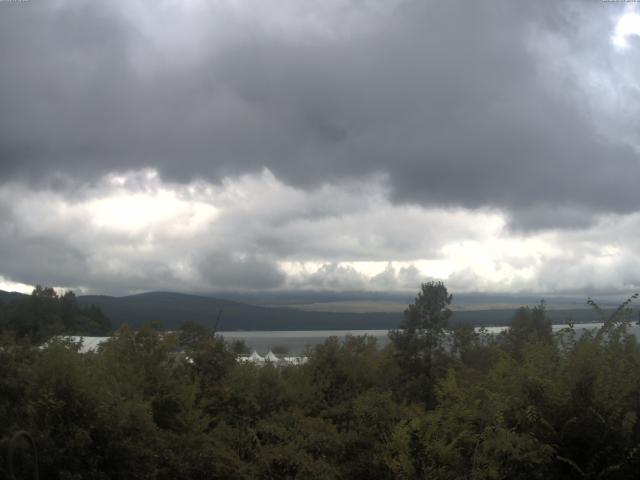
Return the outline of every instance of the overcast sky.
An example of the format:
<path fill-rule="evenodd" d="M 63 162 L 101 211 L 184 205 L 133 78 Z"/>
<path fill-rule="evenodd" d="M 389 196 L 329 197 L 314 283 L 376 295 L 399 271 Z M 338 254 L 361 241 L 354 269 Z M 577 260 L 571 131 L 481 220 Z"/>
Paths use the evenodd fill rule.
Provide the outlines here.
<path fill-rule="evenodd" d="M 18 2 L 0 1 L 0 289 L 28 290 L 36 283 L 94 293 L 121 294 L 151 290 L 212 291 L 315 290 L 414 291 L 427 279 L 443 279 L 452 292 L 535 292 L 596 294 L 640 290 L 640 10 L 632 3 L 596 1 L 258 0 L 106 1 L 34 0 Z"/>

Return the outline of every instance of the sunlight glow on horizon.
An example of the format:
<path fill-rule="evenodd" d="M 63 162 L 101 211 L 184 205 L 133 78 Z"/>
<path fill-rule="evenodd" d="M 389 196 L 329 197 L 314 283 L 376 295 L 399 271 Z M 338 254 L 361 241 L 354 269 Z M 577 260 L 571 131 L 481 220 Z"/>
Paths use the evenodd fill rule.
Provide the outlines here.
<path fill-rule="evenodd" d="M 0 290 L 8 292 L 15 292 L 29 294 L 34 290 L 34 286 L 25 284 L 24 283 L 16 282 L 9 280 L 2 276 L 0 276 Z"/>

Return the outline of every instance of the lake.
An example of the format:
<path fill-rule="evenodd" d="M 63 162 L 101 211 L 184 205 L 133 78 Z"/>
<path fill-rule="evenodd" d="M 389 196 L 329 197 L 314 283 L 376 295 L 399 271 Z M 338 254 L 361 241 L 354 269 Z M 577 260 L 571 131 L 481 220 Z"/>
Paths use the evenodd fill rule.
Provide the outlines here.
<path fill-rule="evenodd" d="M 323 343 L 328 337 L 335 336 L 343 339 L 348 335 L 359 336 L 366 335 L 376 338 L 379 346 L 382 347 L 389 343 L 388 330 L 317 330 L 313 331 L 240 331 L 220 332 L 227 341 L 238 340 L 244 340 L 249 347 L 262 355 L 275 347 L 286 347 L 293 354 L 301 354 L 306 348 Z M 602 323 L 589 323 L 587 324 L 575 324 L 574 329 L 579 333 L 589 329 L 598 329 Z M 486 327 L 487 332 L 495 334 L 504 331 L 507 327 Z M 640 340 L 640 325 L 632 324 L 630 331 Z M 557 331 L 567 327 L 566 323 L 561 325 L 553 325 L 553 330 Z"/>

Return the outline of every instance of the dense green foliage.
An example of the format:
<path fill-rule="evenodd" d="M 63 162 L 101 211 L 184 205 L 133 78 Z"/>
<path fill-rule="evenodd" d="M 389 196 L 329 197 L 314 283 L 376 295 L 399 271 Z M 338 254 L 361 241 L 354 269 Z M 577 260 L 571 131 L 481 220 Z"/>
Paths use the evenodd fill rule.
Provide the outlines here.
<path fill-rule="evenodd" d="M 392 343 L 380 350 L 370 337 L 331 338 L 309 352 L 311 360 L 303 366 L 277 368 L 235 363 L 235 352 L 243 347 L 227 345 L 209 329 L 188 322 L 177 334 L 161 334 L 148 326 L 136 332 L 122 327 L 99 353 L 81 354 L 62 340 L 42 350 L 6 342 L 0 351 L 0 432 L 4 435 L 22 428 L 32 431 L 40 448 L 42 478 L 81 479 L 497 479 L 530 479 L 637 478 L 640 462 L 640 349 L 634 336 L 629 335 L 626 304 L 597 331 L 579 335 L 569 326 L 562 333 L 553 335 L 543 305 L 516 311 L 511 331 L 494 337 L 464 325 L 448 329 L 450 296 L 442 283 L 424 284 L 399 330 L 390 332 Z"/>
<path fill-rule="evenodd" d="M 7 304 L 0 303 L 0 335 L 14 336 L 18 341 L 23 339 L 35 344 L 41 343 L 53 336 L 62 334 L 77 335 L 108 335 L 112 329 L 110 321 L 97 306 L 93 305 L 80 306 L 75 295 L 71 290 L 60 297 L 55 290 L 49 287 L 45 288 L 37 285 L 30 296 L 18 296 Z"/>

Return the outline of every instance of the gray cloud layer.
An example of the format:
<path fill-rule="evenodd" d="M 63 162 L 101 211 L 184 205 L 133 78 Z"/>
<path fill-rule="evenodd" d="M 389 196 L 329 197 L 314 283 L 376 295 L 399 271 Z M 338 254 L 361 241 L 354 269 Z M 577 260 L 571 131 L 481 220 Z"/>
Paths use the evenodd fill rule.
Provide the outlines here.
<path fill-rule="evenodd" d="M 608 41 L 620 6 L 566 2 L 370 1 L 337 1 L 325 2 L 286 2 L 268 8 L 249 1 L 244 9 L 223 2 L 182 8 L 170 3 L 150 9 L 139 2 L 35 2 L 0 5 L 0 177 L 40 181 L 56 173 L 87 181 L 110 171 L 155 166 L 166 180 L 185 181 L 200 177 L 218 181 L 225 176 L 267 169 L 289 184 L 307 188 L 338 180 L 381 174 L 387 179 L 391 198 L 399 202 L 467 207 L 494 206 L 511 213 L 512 226 L 524 229 L 587 225 L 595 212 L 629 213 L 638 210 L 640 198 L 637 194 L 640 166 L 636 150 L 638 90 L 633 81 L 638 53 L 614 54 Z M 265 280 L 277 281 L 278 276 L 265 265 Z"/>
<path fill-rule="evenodd" d="M 640 230 L 640 138 L 640 41 L 628 36 L 629 49 L 615 49 L 610 40 L 618 18 L 631 7 L 608 2 L 401 0 L 164 1 L 33 0 L 0 3 L 0 282 L 44 283 L 112 294 L 163 288 L 196 291 L 286 289 L 343 290 L 411 290 L 426 278 L 445 278 L 453 290 L 623 291 L 640 286 L 637 240 Z"/>

